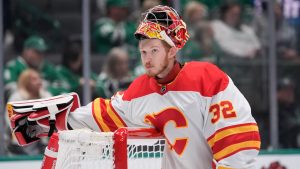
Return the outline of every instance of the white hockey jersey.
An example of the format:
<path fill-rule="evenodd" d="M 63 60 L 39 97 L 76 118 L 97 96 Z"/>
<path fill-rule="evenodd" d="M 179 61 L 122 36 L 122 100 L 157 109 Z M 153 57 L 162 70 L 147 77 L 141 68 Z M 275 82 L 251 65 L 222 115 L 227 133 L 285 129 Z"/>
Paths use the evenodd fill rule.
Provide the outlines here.
<path fill-rule="evenodd" d="M 227 75 L 212 64 L 203 62 L 190 62 L 185 64 L 176 77 L 171 83 L 164 85 L 158 84 L 154 78 L 143 75 L 135 80 L 126 91 L 118 93 L 109 100 L 98 98 L 86 106 L 79 108 L 74 112 L 70 114 L 68 121 L 72 128 L 78 128 L 88 127 L 94 130 L 104 132 L 113 131 L 120 127 L 154 127 L 163 133 L 166 138 L 169 145 L 164 155 L 163 169 L 245 169 L 254 168 L 254 160 L 258 153 L 260 148 L 260 138 L 257 125 L 251 114 L 251 109 L 247 101 Z"/>

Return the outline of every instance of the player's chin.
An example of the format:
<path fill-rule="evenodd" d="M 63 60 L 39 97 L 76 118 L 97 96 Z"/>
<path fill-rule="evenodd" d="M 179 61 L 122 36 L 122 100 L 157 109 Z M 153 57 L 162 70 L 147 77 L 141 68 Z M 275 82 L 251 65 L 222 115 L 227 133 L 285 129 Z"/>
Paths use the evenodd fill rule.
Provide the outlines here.
<path fill-rule="evenodd" d="M 154 77 L 158 74 L 150 70 L 146 70 L 146 74 L 150 77 Z"/>

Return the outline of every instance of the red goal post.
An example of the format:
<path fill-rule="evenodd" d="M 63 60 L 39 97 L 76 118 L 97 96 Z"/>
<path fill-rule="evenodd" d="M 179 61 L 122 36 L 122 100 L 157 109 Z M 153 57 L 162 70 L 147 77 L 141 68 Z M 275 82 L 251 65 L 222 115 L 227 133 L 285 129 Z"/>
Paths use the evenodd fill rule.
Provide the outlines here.
<path fill-rule="evenodd" d="M 54 165 L 56 169 L 78 168 L 85 169 L 128 169 L 160 169 L 165 145 L 166 142 L 162 135 L 152 128 L 121 128 L 113 132 L 104 132 L 102 133 L 89 130 L 79 130 L 59 131 L 59 140 L 57 135 L 52 136 L 46 149 L 43 161 L 42 169 L 53 169 Z M 58 145 L 58 151 L 56 154 L 57 148 Z M 57 155 L 57 160 L 55 159 Z"/>

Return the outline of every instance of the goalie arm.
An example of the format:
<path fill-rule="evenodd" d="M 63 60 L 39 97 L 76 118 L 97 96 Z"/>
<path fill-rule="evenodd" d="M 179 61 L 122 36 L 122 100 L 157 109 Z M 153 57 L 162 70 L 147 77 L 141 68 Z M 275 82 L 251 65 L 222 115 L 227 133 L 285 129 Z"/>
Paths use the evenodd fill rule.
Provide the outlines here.
<path fill-rule="evenodd" d="M 112 132 L 122 127 L 126 127 L 130 124 L 128 118 L 128 113 L 123 113 L 128 111 L 128 104 L 122 100 L 122 96 L 118 93 L 110 99 L 97 98 L 93 101 L 87 105 L 76 109 L 74 113 L 70 114 L 69 119 L 68 117 L 68 122 L 73 129 L 85 128 L 89 128 L 95 131 L 106 132 Z"/>
<path fill-rule="evenodd" d="M 260 147 L 260 138 L 257 124 L 251 114 L 251 109 L 249 104 L 242 94 L 240 92 L 234 85 L 231 79 L 229 77 L 227 87 L 222 91 L 213 96 L 207 103 L 206 116 L 207 122 L 204 127 L 203 131 L 205 132 L 208 145 L 211 149 L 213 160 L 213 169 L 220 169 L 224 168 L 233 169 L 255 168 L 255 159 L 258 154 Z"/>

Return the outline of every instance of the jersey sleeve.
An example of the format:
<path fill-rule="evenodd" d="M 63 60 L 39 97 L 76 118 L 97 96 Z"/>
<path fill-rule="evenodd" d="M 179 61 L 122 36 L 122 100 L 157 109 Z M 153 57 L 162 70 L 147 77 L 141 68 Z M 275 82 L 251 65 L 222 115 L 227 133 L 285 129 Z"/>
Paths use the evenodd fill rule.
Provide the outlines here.
<path fill-rule="evenodd" d="M 93 101 L 87 105 L 79 108 L 74 111 L 75 112 L 70 113 L 68 120 L 69 125 L 74 129 L 84 128 L 87 127 L 91 129 L 96 131 L 107 132 L 112 132 L 119 128 L 129 126 L 125 123 L 129 122 L 128 117 L 129 110 L 128 107 L 128 102 L 122 99 L 123 95 L 122 92 L 118 92 L 110 99 L 97 98 Z"/>
<path fill-rule="evenodd" d="M 213 158 L 213 169 L 234 169 L 255 168 L 255 159 L 258 154 L 260 147 L 260 138 L 257 124 L 251 113 L 251 109 L 249 104 L 245 98 L 237 88 L 229 77 L 226 74 L 226 83 L 221 80 L 217 82 L 223 85 L 213 85 L 216 86 L 227 86 L 208 99 L 204 117 L 206 121 L 203 131 L 208 144 L 211 150 Z M 212 89 L 216 91 L 219 89 Z"/>
<path fill-rule="evenodd" d="M 118 92 L 109 99 L 98 98 L 93 101 L 89 104 L 85 106 L 79 108 L 70 114 L 68 121 L 69 125 L 74 129 L 83 128 L 87 127 L 93 130 L 98 131 L 106 132 L 113 131 L 121 127 L 152 127 L 143 122 L 142 124 L 136 116 L 136 111 L 132 110 L 133 109 L 134 99 L 146 94 L 147 92 L 140 90 L 135 90 L 141 86 L 143 86 L 143 89 L 148 88 L 147 75 L 138 78 L 129 86 L 127 90 Z"/>

